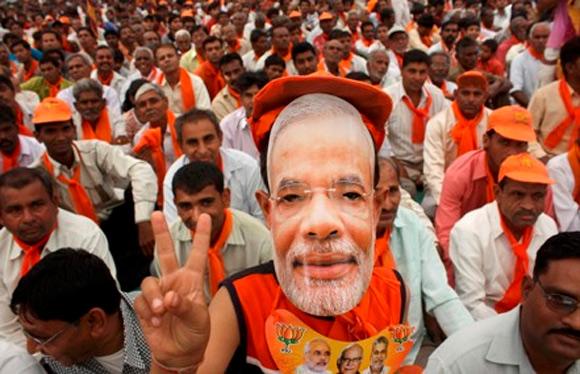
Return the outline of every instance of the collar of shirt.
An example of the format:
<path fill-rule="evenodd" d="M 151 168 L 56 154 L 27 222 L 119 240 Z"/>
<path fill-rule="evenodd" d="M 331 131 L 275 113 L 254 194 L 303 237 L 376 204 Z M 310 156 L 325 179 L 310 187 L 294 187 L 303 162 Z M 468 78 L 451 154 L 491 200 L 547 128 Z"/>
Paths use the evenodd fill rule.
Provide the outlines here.
<path fill-rule="evenodd" d="M 233 219 L 232 230 L 226 242 L 226 245 L 222 249 L 222 253 L 226 251 L 230 246 L 245 246 L 245 241 L 239 224 L 237 224 L 236 215 L 235 211 L 232 210 Z M 180 218 L 176 237 L 176 240 L 184 242 L 192 242 L 191 230 L 187 228 Z"/>
<path fill-rule="evenodd" d="M 476 150 L 473 156 L 475 158 L 471 161 L 475 163 L 474 165 L 472 177 L 472 181 L 476 181 L 482 179 L 487 178 L 487 173 L 485 165 L 486 159 L 486 155 L 485 150 L 481 149 L 480 150 Z"/>
<path fill-rule="evenodd" d="M 70 172 L 76 165 L 81 164 L 81 161 L 78 152 L 78 146 L 77 141 L 73 141 L 73 147 L 74 161 L 72 167 L 70 168 L 62 164 L 55 160 L 49 155 L 47 150 L 47 155 L 50 162 L 53 164 L 54 168 L 55 175 L 54 176 L 55 178 L 59 176 L 64 170 L 68 175 L 70 178 Z"/>

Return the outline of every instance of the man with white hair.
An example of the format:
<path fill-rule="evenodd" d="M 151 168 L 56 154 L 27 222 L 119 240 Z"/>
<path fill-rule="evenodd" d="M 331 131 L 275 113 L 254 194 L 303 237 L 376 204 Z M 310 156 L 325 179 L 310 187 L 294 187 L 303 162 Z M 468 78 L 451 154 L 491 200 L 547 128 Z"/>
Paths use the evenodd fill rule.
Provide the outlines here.
<path fill-rule="evenodd" d="M 175 44 L 179 51 L 182 56 L 184 55 L 191 50 L 192 46 L 192 40 L 191 35 L 188 30 L 182 29 L 175 33 Z"/>
<path fill-rule="evenodd" d="M 327 368 L 330 360 L 331 353 L 331 349 L 328 343 L 324 339 L 315 338 L 304 345 L 304 364 L 298 367 L 295 372 L 297 374 L 330 374 L 330 372 Z"/>
<path fill-rule="evenodd" d="M 383 89 L 393 84 L 397 83 L 397 78 L 393 75 L 389 74 L 390 59 L 388 54 L 386 50 L 376 49 L 371 52 L 370 53 L 368 58 L 366 67 L 372 84 L 379 87 Z"/>
<path fill-rule="evenodd" d="M 306 329 L 318 332 L 316 337 L 333 342 L 339 350 L 353 342 L 370 338 L 390 328 L 397 328 L 404 319 L 406 287 L 397 272 L 385 267 L 374 267 L 375 230 L 384 194 L 377 191 L 376 154 L 384 137 L 384 125 L 393 106 L 388 95 L 365 83 L 327 76 L 283 77 L 266 85 L 255 98 L 251 129 L 261 156 L 263 178 L 268 192 L 259 190 L 257 196 L 272 234 L 275 260 L 225 280 L 207 310 L 203 302 L 202 282 L 205 272 L 210 226 L 210 218 L 202 214 L 197 223 L 192 252 L 185 266 L 179 270 L 162 216 L 156 213 L 152 215 L 162 275 L 160 279 L 148 278 L 142 283 L 143 294 L 136 299 L 135 306 L 155 359 L 153 365 L 178 371 L 187 367 L 202 372 L 243 372 L 252 370 L 294 372 L 302 357 L 302 351 L 293 345 L 301 340 Z M 403 344 L 403 350 L 390 352 L 389 359 L 402 360 L 410 346 Z M 172 337 L 180 333 L 179 345 Z M 393 363 L 391 370 L 396 371 L 399 366 Z"/>
<path fill-rule="evenodd" d="M 155 82 L 161 74 L 161 70 L 155 66 L 155 57 L 152 50 L 147 47 L 140 46 L 135 49 L 133 56 L 133 60 L 136 71 L 128 76 L 121 90 L 121 98 L 124 102 L 126 98 L 126 93 L 133 82 L 139 79 L 145 79 L 151 82 Z"/>

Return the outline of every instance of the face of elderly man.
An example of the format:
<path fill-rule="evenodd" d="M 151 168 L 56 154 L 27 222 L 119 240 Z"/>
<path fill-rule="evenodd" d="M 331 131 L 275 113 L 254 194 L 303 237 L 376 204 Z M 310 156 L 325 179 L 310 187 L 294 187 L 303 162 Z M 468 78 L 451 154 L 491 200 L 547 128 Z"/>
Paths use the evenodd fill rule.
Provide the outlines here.
<path fill-rule="evenodd" d="M 143 77 L 147 77 L 151 72 L 152 67 L 153 69 L 154 62 L 153 53 L 146 50 L 140 50 L 135 53 L 134 57 L 135 65 L 136 69 L 140 72 Z"/>
<path fill-rule="evenodd" d="M 343 351 L 337 362 L 338 372 L 340 374 L 354 374 L 358 373 L 360 368 L 361 362 L 363 355 L 363 350 L 359 343 L 351 346 L 347 349 Z"/>
<path fill-rule="evenodd" d="M 309 343 L 308 351 L 305 354 L 305 364 L 311 371 L 325 373 L 329 362 L 331 353 L 329 345 L 325 341 L 321 340 L 314 340 Z"/>
<path fill-rule="evenodd" d="M 373 193 L 374 155 L 372 140 L 356 109 L 341 99 L 323 94 L 301 96 L 280 114 L 271 134 L 267 162 L 271 197 L 260 193 L 258 197 L 273 235 L 275 247 L 274 263 L 279 283 L 287 297 L 299 308 L 309 314 L 327 316 L 345 313 L 356 306 L 364 294 L 370 281 L 373 263 L 374 231 L 381 203 L 380 194 Z M 307 139 L 318 139 L 314 143 Z"/>

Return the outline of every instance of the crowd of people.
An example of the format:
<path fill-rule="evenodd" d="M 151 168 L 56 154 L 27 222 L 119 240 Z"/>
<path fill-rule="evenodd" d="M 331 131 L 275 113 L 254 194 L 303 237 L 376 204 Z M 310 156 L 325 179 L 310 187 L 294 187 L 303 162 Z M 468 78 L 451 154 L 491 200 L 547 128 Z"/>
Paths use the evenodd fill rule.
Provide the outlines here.
<path fill-rule="evenodd" d="M 25 0 L 0 2 L 0 373 L 370 373 L 580 373 L 580 130 L 580 0 L 172 0 Z"/>

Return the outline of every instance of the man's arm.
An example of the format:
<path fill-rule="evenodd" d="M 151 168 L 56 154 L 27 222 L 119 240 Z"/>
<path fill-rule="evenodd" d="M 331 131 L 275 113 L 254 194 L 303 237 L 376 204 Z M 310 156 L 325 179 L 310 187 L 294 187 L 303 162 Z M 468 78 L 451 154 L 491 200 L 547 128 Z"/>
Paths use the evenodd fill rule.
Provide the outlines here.
<path fill-rule="evenodd" d="M 437 116 L 428 121 L 426 128 L 423 153 L 424 161 L 423 170 L 427 186 L 435 200 L 436 204 L 439 203 L 445 170 L 445 146 L 441 129 L 443 126 L 444 117 Z"/>
<path fill-rule="evenodd" d="M 516 100 L 518 104 L 524 107 L 527 107 L 529 102 L 529 98 L 523 90 L 525 81 L 524 72 L 523 59 L 521 55 L 515 58 L 510 67 L 510 80 L 512 84 L 512 88 L 510 91 L 510 93 L 515 100 Z"/>
<path fill-rule="evenodd" d="M 22 347 L 26 347 L 26 341 L 16 315 L 13 314 L 9 306 L 11 298 L 11 294 L 3 281 L 0 281 L 0 339 L 5 340 L 18 346 Z"/>
<path fill-rule="evenodd" d="M 575 184 L 573 177 L 564 170 L 561 165 L 556 165 L 553 161 L 548 164 L 548 170 L 550 177 L 557 182 L 551 186 L 553 193 L 553 200 L 555 211 L 561 231 L 566 231 L 577 230 L 580 226 L 580 206 L 574 199 L 572 195 L 574 190 Z"/>
<path fill-rule="evenodd" d="M 196 107 L 200 109 L 211 109 L 211 102 L 209 94 L 207 89 L 202 79 L 198 76 L 193 75 L 192 79 L 192 83 L 196 102 Z"/>

